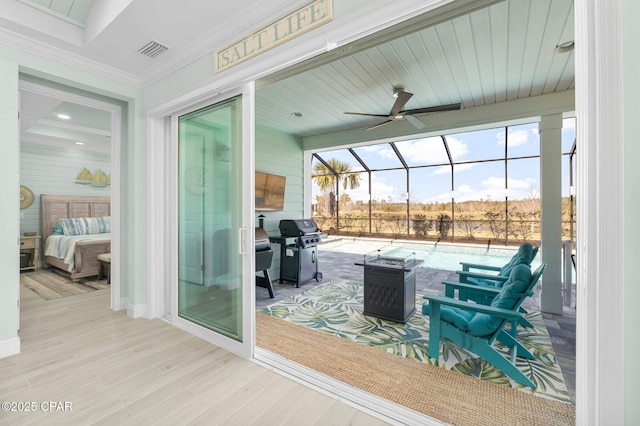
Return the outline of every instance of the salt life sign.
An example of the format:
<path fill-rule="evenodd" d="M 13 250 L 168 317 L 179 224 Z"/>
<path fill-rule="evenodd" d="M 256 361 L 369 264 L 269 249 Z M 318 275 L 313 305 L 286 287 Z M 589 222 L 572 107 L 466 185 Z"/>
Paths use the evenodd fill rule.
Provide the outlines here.
<path fill-rule="evenodd" d="M 314 0 L 313 2 L 266 27 L 249 35 L 242 39 L 217 51 L 215 61 L 215 73 L 225 70 L 294 38 L 329 22 L 333 19 L 332 10 L 332 0 Z"/>

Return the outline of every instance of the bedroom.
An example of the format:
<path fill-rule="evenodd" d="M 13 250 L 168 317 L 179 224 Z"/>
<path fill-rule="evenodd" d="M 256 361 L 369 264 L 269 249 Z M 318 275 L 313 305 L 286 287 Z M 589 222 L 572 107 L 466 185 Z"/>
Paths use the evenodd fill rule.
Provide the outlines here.
<path fill-rule="evenodd" d="M 37 80 L 24 78 L 21 84 L 21 142 L 20 147 L 21 205 L 20 218 L 21 252 L 21 276 L 31 289 L 50 298 L 66 294 L 110 287 L 110 263 L 103 255 L 110 255 L 111 227 L 112 123 L 112 111 L 100 101 L 83 97 L 80 93 L 61 92 L 56 88 L 40 85 Z M 57 281 L 67 284 L 60 286 L 52 284 Z M 92 216 L 96 218 L 84 220 Z"/>

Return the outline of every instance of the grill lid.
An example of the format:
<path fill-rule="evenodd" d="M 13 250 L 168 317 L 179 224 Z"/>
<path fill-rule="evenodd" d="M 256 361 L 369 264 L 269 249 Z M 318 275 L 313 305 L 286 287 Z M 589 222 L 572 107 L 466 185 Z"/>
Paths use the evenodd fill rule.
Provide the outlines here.
<path fill-rule="evenodd" d="M 259 227 L 255 227 L 255 249 L 258 253 L 258 251 L 264 251 L 270 249 L 270 240 L 265 230 Z"/>
<path fill-rule="evenodd" d="M 314 220 L 310 219 L 300 219 L 296 220 L 280 220 L 279 227 L 281 235 L 285 237 L 295 237 L 302 236 L 314 233 L 319 233 L 323 232 L 319 229 Z"/>

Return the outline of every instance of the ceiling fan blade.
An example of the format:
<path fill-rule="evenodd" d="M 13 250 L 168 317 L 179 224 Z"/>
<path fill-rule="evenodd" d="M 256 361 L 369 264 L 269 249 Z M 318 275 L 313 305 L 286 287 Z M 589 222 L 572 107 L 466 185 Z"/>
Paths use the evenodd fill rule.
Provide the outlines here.
<path fill-rule="evenodd" d="M 426 124 L 424 123 L 416 117 L 415 117 L 411 115 L 405 115 L 404 118 L 417 128 L 420 129 L 426 127 Z"/>
<path fill-rule="evenodd" d="M 413 95 L 412 93 L 405 92 L 400 90 L 397 94 L 397 98 L 389 114 L 390 117 L 396 116 L 401 111 L 404 106 Z"/>
<path fill-rule="evenodd" d="M 401 115 L 410 115 L 430 113 L 437 112 L 442 112 L 446 111 L 459 110 L 462 104 L 458 103 L 456 104 L 452 104 L 442 105 L 431 107 L 423 108 L 400 111 Z"/>
<path fill-rule="evenodd" d="M 389 117 L 385 114 L 370 114 L 366 113 L 348 112 L 344 112 L 344 114 L 356 115 L 365 116 L 378 117 L 382 117 L 386 118 Z"/>
<path fill-rule="evenodd" d="M 383 126 L 392 122 L 396 120 L 388 120 L 370 127 L 365 130 L 370 130 Z"/>

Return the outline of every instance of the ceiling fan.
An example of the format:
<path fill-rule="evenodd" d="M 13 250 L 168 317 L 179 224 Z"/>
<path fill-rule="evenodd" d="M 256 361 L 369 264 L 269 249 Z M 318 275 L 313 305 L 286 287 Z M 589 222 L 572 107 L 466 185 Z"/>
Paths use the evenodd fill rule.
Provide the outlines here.
<path fill-rule="evenodd" d="M 352 112 L 345 112 L 344 114 L 358 115 L 365 116 L 386 118 L 387 120 L 366 129 L 369 130 L 380 127 L 395 121 L 406 120 L 410 122 L 416 127 L 420 129 L 426 126 L 421 120 L 417 119 L 414 115 L 437 112 L 456 110 L 460 109 L 461 103 L 414 109 L 403 110 L 404 106 L 413 95 L 412 93 L 405 92 L 402 87 L 396 87 L 393 92 L 396 99 L 388 115 L 384 114 L 375 114 Z"/>

